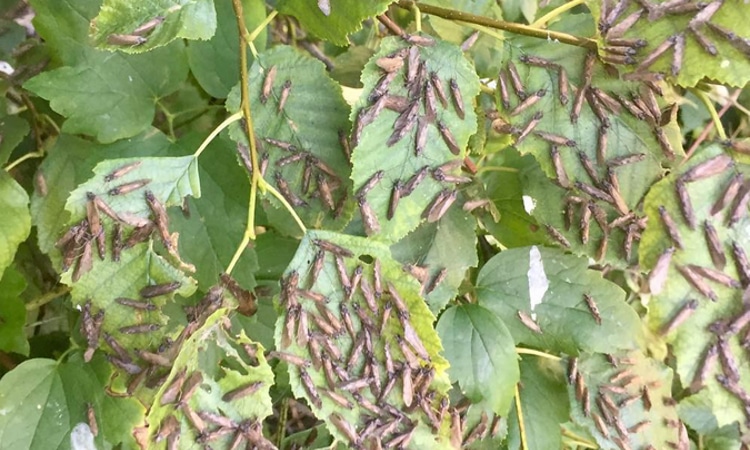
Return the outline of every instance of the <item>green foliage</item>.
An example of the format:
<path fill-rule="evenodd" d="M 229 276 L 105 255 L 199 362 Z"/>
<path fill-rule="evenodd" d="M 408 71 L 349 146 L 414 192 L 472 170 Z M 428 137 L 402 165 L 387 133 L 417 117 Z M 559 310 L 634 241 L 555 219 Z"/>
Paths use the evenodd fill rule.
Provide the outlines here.
<path fill-rule="evenodd" d="M 380 0 L 225 0 L 0 0 L 0 212 L 0 449 L 241 448 L 578 449 L 744 448 L 750 441 L 750 256 L 750 168 L 750 117 L 747 112 L 750 53 L 747 9 L 735 0 L 686 1 Z"/>

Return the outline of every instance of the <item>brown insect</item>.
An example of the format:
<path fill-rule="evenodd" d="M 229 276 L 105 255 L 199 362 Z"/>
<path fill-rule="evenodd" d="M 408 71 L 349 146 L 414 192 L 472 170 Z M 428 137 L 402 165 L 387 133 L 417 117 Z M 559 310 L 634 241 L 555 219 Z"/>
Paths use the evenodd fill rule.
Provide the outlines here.
<path fill-rule="evenodd" d="M 357 197 L 361 198 L 365 196 L 381 181 L 384 176 L 384 171 L 378 169 L 357 192 Z"/>
<path fill-rule="evenodd" d="M 677 268 L 680 273 L 690 285 L 706 297 L 715 302 L 718 301 L 718 297 L 711 287 L 690 268 L 690 266 L 677 266 Z"/>
<path fill-rule="evenodd" d="M 526 99 L 527 95 L 525 92 L 525 88 L 523 84 L 519 73 L 515 65 L 512 61 L 508 61 L 508 71 L 510 75 L 512 85 L 517 95 L 522 101 Z"/>
<path fill-rule="evenodd" d="M 741 284 L 736 280 L 722 271 L 713 269 L 708 267 L 704 267 L 695 265 L 689 265 L 688 267 L 697 274 L 703 277 L 733 289 L 737 289 L 741 288 Z"/>
<path fill-rule="evenodd" d="M 686 222 L 691 229 L 695 229 L 696 225 L 696 218 L 687 188 L 684 182 L 679 178 L 675 183 L 675 187 L 679 202 L 679 204 L 682 214 L 686 221 Z"/>
<path fill-rule="evenodd" d="M 151 298 L 171 293 L 177 290 L 181 286 L 181 282 L 177 281 L 173 282 L 146 286 L 140 290 L 140 296 L 144 298 Z"/>
<path fill-rule="evenodd" d="M 569 98 L 568 94 L 569 90 L 569 82 L 567 72 L 561 67 L 558 72 L 558 90 L 559 94 L 558 97 L 560 102 L 563 106 L 567 105 Z"/>
<path fill-rule="evenodd" d="M 584 300 L 594 319 L 597 325 L 601 325 L 602 321 L 601 317 L 600 312 L 596 303 L 593 298 L 589 294 L 584 294 Z"/>
<path fill-rule="evenodd" d="M 521 129 L 519 134 L 516 140 L 516 145 L 520 144 L 535 128 L 539 124 L 543 117 L 543 113 L 541 111 L 537 111 L 532 117 L 530 121 Z"/>
<path fill-rule="evenodd" d="M 93 263 L 93 255 L 92 244 L 90 240 L 86 241 L 83 247 L 83 251 L 79 259 L 75 269 L 72 275 L 72 281 L 77 282 L 80 278 L 83 275 L 91 270 Z"/>
<path fill-rule="evenodd" d="M 119 297 L 115 299 L 116 303 L 135 309 L 153 311 L 158 307 L 149 301 L 144 302 L 128 298 L 123 297 Z"/>
<path fill-rule="evenodd" d="M 734 240 L 732 243 L 732 251 L 739 276 L 744 288 L 750 284 L 750 262 L 744 249 Z"/>
<path fill-rule="evenodd" d="M 145 323 L 143 324 L 133 325 L 119 328 L 119 331 L 124 334 L 137 334 L 148 333 L 156 331 L 162 327 L 162 324 L 150 323 Z"/>
<path fill-rule="evenodd" d="M 542 334 L 542 330 L 538 324 L 529 314 L 522 310 L 517 310 L 517 315 L 522 324 L 535 333 Z"/>
<path fill-rule="evenodd" d="M 675 251 L 675 247 L 669 247 L 660 255 L 649 276 L 649 288 L 651 293 L 656 295 L 662 292 L 667 279 L 668 272 L 672 257 Z"/>
<path fill-rule="evenodd" d="M 692 299 L 685 302 L 678 310 L 676 314 L 660 329 L 660 334 L 667 335 L 689 319 L 698 307 L 698 300 Z"/>
<path fill-rule="evenodd" d="M 550 149 L 550 156 L 553 166 L 555 170 L 557 183 L 564 188 L 570 188 L 570 182 L 566 173 L 559 150 L 557 146 L 553 145 Z"/>
<path fill-rule="evenodd" d="M 111 196 L 124 195 L 128 193 L 132 192 L 143 187 L 147 185 L 151 182 L 151 179 L 141 179 L 137 180 L 117 186 L 109 190 L 108 193 Z"/>
<path fill-rule="evenodd" d="M 729 227 L 733 226 L 746 214 L 747 210 L 748 202 L 750 202 L 750 181 L 745 181 L 739 190 L 735 198 L 729 214 L 728 223 Z"/>
<path fill-rule="evenodd" d="M 358 202 L 359 208 L 361 213 L 366 234 L 369 236 L 376 234 L 380 231 L 380 225 L 376 215 L 373 209 L 367 200 L 363 197 L 359 197 Z"/>
<path fill-rule="evenodd" d="M 463 100 L 460 89 L 456 80 L 457 79 L 452 78 L 449 83 L 453 104 L 457 114 L 461 119 L 465 119 L 465 112 Z"/>
<path fill-rule="evenodd" d="M 448 274 L 448 270 L 444 267 L 444 268 L 440 269 L 436 275 L 427 285 L 425 288 L 425 294 L 429 294 L 439 285 L 444 281 Z"/>
<path fill-rule="evenodd" d="M 722 270 L 726 264 L 726 256 L 723 250 L 723 246 L 716 230 L 708 221 L 704 221 L 704 232 L 710 256 L 715 267 Z"/>
<path fill-rule="evenodd" d="M 111 45 L 118 46 L 138 46 L 143 44 L 148 41 L 145 37 L 132 34 L 110 34 L 107 38 L 107 43 Z"/>
<path fill-rule="evenodd" d="M 576 124 L 581 112 L 586 93 L 589 86 L 583 85 L 577 89 L 576 94 L 574 98 L 572 107 L 570 115 L 570 119 L 571 123 Z"/>
<path fill-rule="evenodd" d="M 277 68 L 274 64 L 268 70 L 264 79 L 260 96 L 260 100 L 262 104 L 265 104 L 270 96 L 275 78 L 277 73 Z"/>
<path fill-rule="evenodd" d="M 129 163 L 119 167 L 104 177 L 105 182 L 109 182 L 122 176 L 128 173 L 137 168 L 141 165 L 142 161 L 134 161 L 136 162 Z"/>
<path fill-rule="evenodd" d="M 430 81 L 438 98 L 440 102 L 444 108 L 448 106 L 447 97 L 445 91 L 443 87 L 442 82 L 436 72 L 432 72 L 430 75 Z"/>
<path fill-rule="evenodd" d="M 442 138 L 445 143 L 450 151 L 455 155 L 460 155 L 461 149 L 458 144 L 449 128 L 440 120 L 437 125 Z"/>
<path fill-rule="evenodd" d="M 688 183 L 705 179 L 723 173 L 728 169 L 734 165 L 733 159 L 728 155 L 722 153 L 721 155 L 714 157 L 694 166 L 684 173 L 680 178 L 683 182 Z"/>
<path fill-rule="evenodd" d="M 540 89 L 535 94 L 527 97 L 508 113 L 511 117 L 519 114 L 528 109 L 539 101 L 546 93 L 546 89 Z"/>
<path fill-rule="evenodd" d="M 529 55 L 521 55 L 518 59 L 522 62 L 529 65 L 554 70 L 559 68 L 559 65 L 548 60 L 540 57 Z"/>
<path fill-rule="evenodd" d="M 643 9 L 639 9 L 639 10 L 627 16 L 621 21 L 617 24 L 613 26 L 607 31 L 606 35 L 608 41 L 612 39 L 621 38 L 640 18 L 643 12 Z"/>
<path fill-rule="evenodd" d="M 663 223 L 669 236 L 676 248 L 682 249 L 683 245 L 681 237 L 677 225 L 674 221 L 671 216 L 663 205 L 658 207 L 658 210 Z"/>
<path fill-rule="evenodd" d="M 104 230 L 102 226 L 97 206 L 93 199 L 95 196 L 88 192 L 87 197 L 89 198 L 86 204 L 87 218 L 90 232 L 96 243 L 98 254 L 102 261 L 105 257 L 106 247 Z"/>
<path fill-rule="evenodd" d="M 457 197 L 457 190 L 445 189 L 438 194 L 423 212 L 422 217 L 427 219 L 428 223 L 434 223 L 441 219 L 455 201 Z"/>
<path fill-rule="evenodd" d="M 737 174 L 733 176 L 723 193 L 717 200 L 714 204 L 711 209 L 711 215 L 716 215 L 720 211 L 726 207 L 736 196 L 740 189 L 743 183 L 743 178 L 742 174 Z"/>
<path fill-rule="evenodd" d="M 500 96 L 503 107 L 506 111 L 510 109 L 510 101 L 508 87 L 508 83 L 507 78 L 504 71 L 501 69 L 498 74 L 498 78 L 497 82 L 500 89 Z"/>

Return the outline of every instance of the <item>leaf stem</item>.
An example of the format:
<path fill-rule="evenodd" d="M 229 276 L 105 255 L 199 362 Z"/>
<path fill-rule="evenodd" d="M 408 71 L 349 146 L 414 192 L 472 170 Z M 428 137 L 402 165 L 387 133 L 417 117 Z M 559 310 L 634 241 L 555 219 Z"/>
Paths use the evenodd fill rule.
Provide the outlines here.
<path fill-rule="evenodd" d="M 584 0 L 573 0 L 554 9 L 540 18 L 529 26 L 536 28 L 541 28 L 545 25 L 550 21 L 565 12 L 579 5 L 584 4 Z"/>
<path fill-rule="evenodd" d="M 521 441 L 521 450 L 528 450 L 528 445 L 526 435 L 525 424 L 522 411 L 522 407 L 520 397 L 519 383 L 515 384 L 515 398 L 516 410 L 518 418 L 520 439 Z"/>
<path fill-rule="evenodd" d="M 726 134 L 722 124 L 721 119 L 718 114 L 713 103 L 706 93 L 701 90 L 693 88 L 688 89 L 701 100 L 708 111 L 711 117 L 713 124 L 717 131 L 717 133 L 722 140 L 726 140 Z"/>
<path fill-rule="evenodd" d="M 35 310 L 48 303 L 64 295 L 71 291 L 71 287 L 67 286 L 62 286 L 57 289 L 46 293 L 42 295 L 27 303 L 26 303 L 25 307 L 27 311 L 31 311 Z"/>
<path fill-rule="evenodd" d="M 202 143 L 199 147 L 194 154 L 194 158 L 198 158 L 205 149 L 215 138 L 218 134 L 231 124 L 237 121 L 242 119 L 242 112 L 240 111 L 230 116 L 217 126 Z"/>
<path fill-rule="evenodd" d="M 565 436 L 568 440 L 570 442 L 578 446 L 586 448 L 596 449 L 600 448 L 595 443 L 588 441 L 572 432 L 569 430 L 563 428 L 561 431 L 562 436 Z"/>
<path fill-rule="evenodd" d="M 415 15 L 415 28 L 417 33 L 421 33 L 422 29 L 422 21 L 421 14 L 422 14 L 419 7 L 416 3 L 416 2 L 412 4 L 412 9 Z"/>
<path fill-rule="evenodd" d="M 519 169 L 511 167 L 497 166 L 480 166 L 477 171 L 478 173 L 487 172 L 499 172 L 518 173 Z"/>
<path fill-rule="evenodd" d="M 516 352 L 519 354 L 525 354 L 537 356 L 549 359 L 556 361 L 560 361 L 562 358 L 551 354 L 536 350 L 525 348 L 520 347 L 516 347 Z"/>
<path fill-rule="evenodd" d="M 287 421 L 287 417 L 289 412 L 289 399 L 285 398 L 282 402 L 279 414 L 279 420 L 277 436 L 276 440 L 276 444 L 277 448 L 282 448 L 282 442 L 286 434 L 284 433 Z"/>
<path fill-rule="evenodd" d="M 714 121 L 708 123 L 686 153 L 685 161 L 689 159 L 697 149 L 703 141 L 707 138 L 708 134 L 714 125 Z M 722 108 L 717 114 L 720 119 L 732 106 L 737 100 L 743 89 L 737 89 L 729 98 L 730 101 L 726 102 Z"/>
<path fill-rule="evenodd" d="M 540 29 L 529 26 L 490 18 L 467 13 L 466 12 L 419 3 L 419 7 L 421 12 L 450 20 L 486 26 L 492 28 L 532 37 L 551 40 L 555 40 L 566 44 L 585 48 L 593 50 L 597 50 L 597 44 L 595 40 L 576 36 L 565 33 Z M 416 2 L 413 0 L 398 0 L 397 5 L 405 9 L 411 9 Z"/>
<path fill-rule="evenodd" d="M 40 158 L 44 156 L 44 151 L 40 150 L 39 151 L 33 152 L 28 153 L 20 157 L 14 161 L 10 163 L 5 167 L 5 172 L 9 172 L 16 167 L 26 160 L 36 158 Z"/>

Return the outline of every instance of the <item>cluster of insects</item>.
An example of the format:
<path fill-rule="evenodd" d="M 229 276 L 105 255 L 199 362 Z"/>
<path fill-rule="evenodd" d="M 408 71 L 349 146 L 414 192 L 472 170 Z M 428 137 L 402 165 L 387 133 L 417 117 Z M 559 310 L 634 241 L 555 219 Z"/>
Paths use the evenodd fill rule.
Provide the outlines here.
<path fill-rule="evenodd" d="M 176 235 L 172 235 L 169 230 L 169 221 L 165 206 L 159 201 L 151 191 L 145 189 L 152 180 L 146 178 L 115 184 L 100 196 L 90 191 L 86 195 L 86 217 L 71 226 L 55 244 L 61 251 L 63 256 L 62 266 L 63 272 L 76 264 L 71 277 L 75 283 L 83 275 L 92 269 L 95 251 L 101 260 L 105 260 L 107 248 L 107 234 L 102 214 L 108 217 L 113 222 L 111 236 L 111 260 L 119 263 L 122 251 L 149 239 L 154 232 L 158 233 L 165 248 L 184 268 L 194 271 L 191 266 L 182 262 L 177 250 Z M 139 192 L 142 192 L 151 212 L 151 220 L 125 212 L 116 212 L 104 198 L 108 197 L 113 198 Z M 139 167 L 142 162 L 136 161 L 119 167 L 103 178 L 106 183 L 115 183 L 118 179 Z M 134 228 L 126 238 L 123 234 L 125 225 Z"/>
<path fill-rule="evenodd" d="M 313 239 L 316 249 L 307 277 L 293 270 L 281 282 L 280 302 L 286 313 L 283 319 L 279 351 L 273 352 L 273 356 L 288 363 L 297 376 L 309 402 L 316 409 L 323 409 L 323 402 L 330 402 L 338 409 L 359 411 L 355 422 L 338 413 L 330 414 L 329 420 L 354 448 L 407 448 L 419 423 L 426 423 L 436 434 L 444 420 L 451 421 L 454 440 L 477 439 L 497 427 L 486 418 L 470 431 L 462 428 L 465 424 L 459 412 L 451 408 L 449 399 L 430 387 L 436 374 L 430 354 L 412 323 L 410 310 L 396 287 L 384 277 L 380 260 L 374 259 L 371 269 L 361 264 L 352 251 L 327 240 Z M 342 290 L 326 295 L 315 290 L 316 281 L 324 272 L 326 266 L 334 266 Z M 350 269 L 352 259 L 358 262 L 354 270 Z"/>
<path fill-rule="evenodd" d="M 747 216 L 747 207 L 750 200 L 750 182 L 741 174 L 733 174 L 734 161 L 731 157 L 723 153 L 690 167 L 675 179 L 675 196 L 681 214 L 675 218 L 663 204 L 658 209 L 660 218 L 671 245 L 659 255 L 649 275 L 649 288 L 652 294 L 660 294 L 665 288 L 671 268 L 674 267 L 687 284 L 704 298 L 712 302 L 718 302 L 722 299 L 711 284 L 734 290 L 743 290 L 743 300 L 750 287 L 750 261 L 740 242 L 733 240 L 727 243 L 720 238 L 717 227 L 733 228 Z M 712 336 L 689 388 L 695 393 L 705 386 L 706 378 L 715 373 L 717 362 L 720 362 L 721 372 L 715 376 L 716 380 L 742 403 L 748 423 L 750 425 L 750 395 L 739 383 L 740 373 L 729 343 L 731 338 L 737 335 L 741 347 L 750 350 L 750 309 L 744 301 L 742 308 L 735 314 L 709 324 L 707 330 Z M 714 180 L 718 175 L 728 179 L 720 194 L 710 207 L 703 222 L 699 223 L 699 216 L 693 208 L 688 185 L 704 180 Z M 680 264 L 673 263 L 673 256 L 686 248 L 686 241 L 676 219 L 685 224 L 689 230 L 695 231 L 701 235 L 712 265 Z M 660 332 L 666 335 L 676 330 L 693 316 L 701 304 L 697 299 L 687 298 L 680 303 L 676 310 L 662 326 Z M 738 279 L 726 272 L 730 257 L 733 261 Z M 725 212 L 722 222 L 721 212 Z"/>
<path fill-rule="evenodd" d="M 640 418 L 643 414 L 629 415 L 628 410 L 642 410 L 649 412 L 657 402 L 669 406 L 674 406 L 674 400 L 670 397 L 662 397 L 652 394 L 652 390 L 660 387 L 660 380 L 648 381 L 643 379 L 636 369 L 634 359 L 630 357 L 617 357 L 613 355 L 606 355 L 614 370 L 607 382 L 598 385 L 595 392 L 586 384 L 585 375 L 578 369 L 578 358 L 574 357 L 568 358 L 567 381 L 573 388 L 575 397 L 580 406 L 583 416 L 591 419 L 597 431 L 606 439 L 610 440 L 622 450 L 631 450 L 634 440 L 638 442 L 648 442 L 648 428 L 652 426 L 651 421 L 647 419 L 628 424 L 629 418 Z M 676 430 L 674 435 L 678 442 L 667 442 L 670 448 L 688 448 L 686 429 L 679 420 L 664 418 L 665 425 Z M 658 448 L 650 444 L 643 448 L 647 450 L 654 450 Z"/>
<path fill-rule="evenodd" d="M 166 17 L 161 15 L 145 22 L 134 29 L 130 33 L 124 34 L 110 34 L 107 38 L 107 43 L 111 45 L 118 46 L 130 47 L 142 45 L 148 41 L 148 37 L 157 27 L 163 23 Z"/>
<path fill-rule="evenodd" d="M 256 146 L 259 152 L 259 172 L 264 176 L 271 165 L 275 183 L 278 190 L 288 203 L 294 207 L 308 207 L 310 200 L 317 198 L 334 217 L 339 217 L 345 205 L 347 187 L 345 183 L 329 164 L 311 152 L 291 142 L 269 137 L 256 140 Z M 273 97 L 278 101 L 275 107 L 276 114 L 282 115 L 292 90 L 292 82 L 289 78 L 282 82 L 280 88 L 276 90 L 277 66 L 272 64 L 267 70 L 263 79 L 259 98 L 262 105 L 268 106 L 268 100 Z M 247 148 L 241 144 L 238 148 L 240 156 L 248 170 L 253 170 Z M 341 146 L 348 155 L 349 145 L 347 138 L 343 133 L 339 133 Z M 298 189 L 291 177 L 293 173 L 295 178 L 299 172 L 301 180 Z M 270 146 L 283 151 L 283 153 L 266 151 L 263 146 Z"/>
<path fill-rule="evenodd" d="M 530 136 L 547 145 L 556 183 L 568 191 L 563 210 L 565 230 L 569 231 L 575 224 L 579 231 L 581 244 L 587 245 L 590 239 L 591 223 L 596 221 L 602 236 L 597 244 L 596 257 L 600 261 L 606 257 L 613 230 L 621 230 L 624 235 L 622 254 L 627 261 L 631 259 L 634 247 L 645 228 L 645 219 L 632 211 L 621 192 L 618 171 L 647 160 L 648 154 L 639 152 L 610 154 L 610 140 L 611 116 L 617 116 L 626 111 L 637 119 L 650 123 L 665 158 L 674 160 L 675 152 L 661 127 L 672 119 L 673 107 L 662 112 L 656 99 L 662 92 L 654 82 L 645 82 L 639 93 L 628 96 L 610 93 L 591 84 L 598 57 L 593 52 L 585 56 L 582 72 L 582 82 L 571 95 L 571 85 L 565 70 L 560 64 L 533 55 L 522 55 L 517 59 L 531 70 L 538 69 L 557 74 L 558 101 L 563 107 L 571 103 L 570 120 L 575 124 L 579 119 L 584 103 L 588 104 L 598 123 L 593 153 L 583 149 L 577 141 L 564 135 L 539 129 L 544 112 L 524 113 L 547 94 L 547 89 L 541 89 L 529 94 L 516 65 L 511 61 L 500 71 L 497 84 L 502 106 L 509 120 L 522 115 L 531 119 L 518 125 L 512 125 L 497 110 L 488 115 L 496 131 L 516 136 L 516 144 Z M 551 239 L 566 248 L 571 248 L 571 243 L 562 230 L 546 224 L 546 231 Z M 587 178 L 573 178 L 565 166 L 577 160 L 576 168 L 581 167 Z M 610 220 L 610 210 L 616 211 L 617 216 Z M 519 100 L 513 107 L 513 96 Z"/>
<path fill-rule="evenodd" d="M 263 449 L 275 449 L 274 444 L 263 436 L 262 424 L 258 419 L 235 420 L 221 413 L 207 410 L 196 410 L 194 406 L 197 402 L 191 402 L 196 392 L 200 389 L 203 382 L 203 374 L 199 369 L 189 373 L 187 369 L 182 369 L 172 378 L 160 397 L 160 406 L 169 406 L 175 412 L 165 417 L 153 434 L 154 441 L 158 443 L 166 439 L 168 449 L 179 449 L 180 436 L 185 433 L 181 428 L 182 423 L 174 413 L 179 413 L 185 419 L 192 432 L 196 435 L 195 442 L 207 446 L 218 439 L 232 436 L 228 448 L 235 449 L 245 447 Z M 258 392 L 265 384 L 261 381 L 250 381 L 223 394 L 221 400 L 229 403 L 242 400 Z M 257 348 L 256 344 L 242 344 L 242 348 L 250 366 L 258 366 Z M 205 320 L 213 308 L 209 307 L 199 315 Z M 211 299 L 205 306 L 216 304 L 216 299 Z"/>
<path fill-rule="evenodd" d="M 424 158 L 431 127 L 435 127 L 442 141 L 453 156 L 460 156 L 461 149 L 447 121 L 449 116 L 443 113 L 448 110 L 460 120 L 464 120 L 466 116 L 466 104 L 456 77 L 444 81 L 437 72 L 428 70 L 427 62 L 420 57 L 420 48 L 425 45 L 435 45 L 432 40 L 419 38 L 419 45 L 411 45 L 376 60 L 376 64 L 382 71 L 381 77 L 367 97 L 371 104 L 361 109 L 357 115 L 352 135 L 352 145 L 357 146 L 366 127 L 377 120 L 385 109 L 398 114 L 393 122 L 392 131 L 386 142 L 386 146 L 390 147 L 400 142 L 407 136 L 412 136 L 410 148 L 416 158 Z M 400 200 L 412 194 L 421 182 L 430 174 L 435 181 L 449 185 L 436 194 L 421 216 L 431 223 L 439 220 L 456 200 L 457 192 L 454 185 L 470 182 L 470 178 L 454 174 L 461 164 L 460 158 L 435 167 L 424 165 L 408 179 L 392 181 L 391 192 L 385 217 L 389 220 L 394 218 Z M 356 196 L 367 234 L 377 234 L 380 229 L 379 216 L 367 200 L 367 194 L 383 179 L 384 171 L 376 171 L 357 191 Z"/>
<path fill-rule="evenodd" d="M 716 0 L 709 2 L 686 0 L 674 0 L 656 3 L 645 0 L 630 1 L 626 0 L 619 0 L 615 2 L 601 2 L 601 13 L 599 19 L 599 29 L 608 46 L 603 49 L 608 53 L 604 60 L 613 64 L 637 65 L 633 73 L 628 75 L 633 79 L 658 79 L 662 75 L 649 72 L 649 68 L 664 55 L 671 51 L 672 55 L 669 71 L 672 76 L 677 77 L 682 69 L 688 37 L 692 38 L 707 55 L 715 57 L 719 54 L 713 39 L 718 38 L 729 44 L 746 56 L 750 58 L 750 39 L 742 38 L 731 31 L 710 21 L 723 5 L 725 0 Z M 679 31 L 651 49 L 640 61 L 636 60 L 635 55 L 639 49 L 648 46 L 642 39 L 624 37 L 633 26 L 643 19 L 652 22 L 666 17 L 682 17 L 692 15 L 685 29 Z M 626 15 L 631 5 L 635 5 L 636 9 Z"/>

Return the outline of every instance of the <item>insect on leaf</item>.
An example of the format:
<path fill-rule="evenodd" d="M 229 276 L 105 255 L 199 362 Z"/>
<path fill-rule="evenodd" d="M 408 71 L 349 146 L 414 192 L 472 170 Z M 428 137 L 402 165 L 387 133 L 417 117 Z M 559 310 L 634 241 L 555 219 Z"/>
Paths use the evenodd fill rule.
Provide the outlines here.
<path fill-rule="evenodd" d="M 571 255 L 567 255 L 556 249 L 533 246 L 507 250 L 495 256 L 487 262 L 478 275 L 476 287 L 479 304 L 497 314 L 508 328 L 516 341 L 527 344 L 574 354 L 581 350 L 603 352 L 634 348 L 640 335 L 640 327 L 637 315 L 624 301 L 624 292 L 616 285 L 602 278 L 599 273 L 589 270 L 585 259 Z M 590 297 L 591 305 L 586 301 L 586 296 Z"/>
<path fill-rule="evenodd" d="M 435 222 L 454 205 L 460 186 L 470 180 L 460 170 L 469 137 L 476 131 L 477 118 L 474 112 L 474 102 L 479 86 L 477 76 L 457 46 L 438 40 L 431 46 L 410 45 L 402 39 L 388 38 L 383 41 L 381 48 L 366 65 L 362 76 L 364 90 L 352 113 L 354 128 L 352 135 L 354 193 L 357 198 L 367 235 L 388 242 L 400 239 L 424 220 Z"/>
<path fill-rule="evenodd" d="M 349 128 L 347 117 L 348 107 L 344 101 L 339 86 L 329 78 L 320 62 L 287 46 L 279 46 L 260 55 L 250 69 L 249 87 L 260 169 L 266 181 L 273 185 L 288 201 L 306 225 L 315 228 L 340 229 L 349 220 L 352 206 L 349 181 L 350 167 L 342 140 Z M 291 234 L 298 234 L 299 230 L 289 219 L 289 214 L 276 199 L 266 194 L 265 210 L 271 222 Z M 240 92 L 236 86 L 229 95 L 227 106 L 230 111 L 237 112 L 240 106 Z M 245 130 L 237 127 L 232 129 L 231 135 L 234 140 L 247 145 Z"/>
<path fill-rule="evenodd" d="M 426 445 L 427 441 L 437 448 L 450 448 L 442 424 L 450 419 L 439 415 L 440 404 L 450 384 L 446 375 L 447 363 L 438 353 L 442 347 L 432 324 L 434 317 L 418 294 L 418 284 L 403 273 L 399 264 L 392 260 L 386 246 L 370 240 L 320 231 L 307 233 L 281 281 L 279 304 L 283 312 L 277 321 L 275 338 L 278 358 L 288 363 L 292 388 L 295 395 L 306 399 L 317 416 L 325 419 L 331 433 L 352 444 L 381 441 L 384 445 L 394 439 L 407 439 L 415 445 Z M 383 433 L 362 433 L 374 418 L 388 425 Z M 401 420 L 392 417 L 393 408 L 400 411 Z"/>

